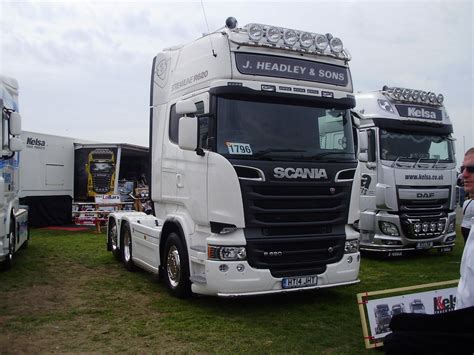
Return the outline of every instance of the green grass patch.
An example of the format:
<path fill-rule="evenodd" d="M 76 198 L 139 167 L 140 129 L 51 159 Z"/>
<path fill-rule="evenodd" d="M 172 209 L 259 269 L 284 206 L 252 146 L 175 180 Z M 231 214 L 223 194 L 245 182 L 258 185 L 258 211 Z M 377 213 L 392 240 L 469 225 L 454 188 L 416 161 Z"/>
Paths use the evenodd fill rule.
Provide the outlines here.
<path fill-rule="evenodd" d="M 363 257 L 359 285 L 290 294 L 227 299 L 211 297 L 195 297 L 188 300 L 179 300 L 170 296 L 163 284 L 158 283 L 152 275 L 141 271 L 130 273 L 107 251 L 105 235 L 88 232 L 62 232 L 36 229 L 31 231 L 32 238 L 28 248 L 18 253 L 12 270 L 0 274 L 0 348 L 10 352 L 112 352 L 257 353 L 375 354 L 375 350 L 365 350 L 356 298 L 357 293 L 457 279 L 463 245 L 462 238 L 458 238 L 458 244 L 452 253 L 442 254 L 433 253 L 400 259 L 383 260 Z"/>

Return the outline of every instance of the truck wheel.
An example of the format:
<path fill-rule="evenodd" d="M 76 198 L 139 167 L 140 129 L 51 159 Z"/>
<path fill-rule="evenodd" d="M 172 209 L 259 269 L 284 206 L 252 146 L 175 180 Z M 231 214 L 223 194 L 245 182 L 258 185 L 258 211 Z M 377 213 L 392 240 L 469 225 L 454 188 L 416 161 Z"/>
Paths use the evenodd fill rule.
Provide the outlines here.
<path fill-rule="evenodd" d="M 114 219 L 111 219 L 108 230 L 107 250 L 112 252 L 113 256 L 114 255 L 119 261 L 121 257 L 117 242 L 118 242 L 118 231 L 116 223 Z"/>
<path fill-rule="evenodd" d="M 121 237 L 121 252 L 122 260 L 125 266 L 128 271 L 135 271 L 135 266 L 132 259 L 132 238 L 130 228 L 128 222 L 123 222 L 121 232 L 122 230 Z"/>
<path fill-rule="evenodd" d="M 165 281 L 172 295 L 173 295 L 179 298 L 188 298 L 191 294 L 191 283 L 189 279 L 189 266 L 187 253 L 179 236 L 175 233 L 171 233 L 166 240 L 164 251 L 164 259 L 165 269 L 164 275 Z"/>

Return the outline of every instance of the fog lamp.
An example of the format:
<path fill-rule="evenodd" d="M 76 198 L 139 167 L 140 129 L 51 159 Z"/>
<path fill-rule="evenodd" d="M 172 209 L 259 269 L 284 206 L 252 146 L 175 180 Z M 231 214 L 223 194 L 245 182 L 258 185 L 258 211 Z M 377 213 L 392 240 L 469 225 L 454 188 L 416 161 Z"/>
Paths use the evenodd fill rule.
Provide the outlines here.
<path fill-rule="evenodd" d="M 430 225 L 430 230 L 431 232 L 435 232 L 437 229 L 437 223 L 435 222 L 431 222 Z"/>
<path fill-rule="evenodd" d="M 422 228 L 422 227 L 421 223 L 418 223 L 418 222 L 414 224 L 414 232 L 416 233 L 420 233 Z"/>
<path fill-rule="evenodd" d="M 430 226 L 428 222 L 424 222 L 422 225 L 422 231 L 426 233 L 427 231 L 428 233 L 429 229 Z"/>
<path fill-rule="evenodd" d="M 442 104 L 444 100 L 444 96 L 441 94 L 440 93 L 437 97 L 437 100 L 438 104 Z"/>
<path fill-rule="evenodd" d="M 437 228 L 439 232 L 443 232 L 445 228 L 445 223 L 443 221 L 439 221 L 437 225 Z"/>

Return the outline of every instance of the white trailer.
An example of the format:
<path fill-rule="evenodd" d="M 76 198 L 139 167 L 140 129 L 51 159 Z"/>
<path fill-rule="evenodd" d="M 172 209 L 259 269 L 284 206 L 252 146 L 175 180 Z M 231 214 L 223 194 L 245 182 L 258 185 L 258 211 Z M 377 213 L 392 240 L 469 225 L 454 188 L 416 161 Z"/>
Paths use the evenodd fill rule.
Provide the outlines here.
<path fill-rule="evenodd" d="M 0 266 L 5 269 L 12 268 L 15 253 L 22 247 L 26 247 L 28 242 L 28 211 L 19 207 L 18 189 L 19 179 L 18 175 L 20 158 L 19 152 L 22 148 L 22 143 L 20 139 L 21 129 L 21 118 L 19 113 L 18 96 L 19 89 L 17 81 L 14 79 L 0 75 L 0 105 L 2 109 L 2 113 L 0 129 L 0 144 L 1 148 L 0 167 Z"/>
<path fill-rule="evenodd" d="M 361 250 L 383 253 L 389 256 L 400 256 L 410 251 L 436 249 L 441 252 L 452 251 L 455 242 L 456 166 L 451 122 L 443 104 L 444 96 L 420 90 L 384 86 L 382 90 L 356 95 L 357 109 L 363 116 L 361 120 L 360 129 L 361 190 L 360 245 Z"/>
<path fill-rule="evenodd" d="M 164 50 L 154 58 L 151 77 L 150 111 L 151 190 L 155 216 L 132 212 L 110 214 L 108 225 L 108 247 L 131 271 L 136 265 L 157 274 L 161 271 L 168 287 L 176 297 L 186 297 L 192 293 L 223 296 L 259 295 L 346 285 L 358 282 L 360 259 L 358 244 L 359 233 L 353 226 L 359 212 L 357 160 L 354 148 L 354 121 L 350 111 L 355 105 L 349 65 L 350 58 L 340 39 L 330 36 L 259 24 L 238 27 L 234 18 L 228 18 L 225 28 L 185 45 Z"/>

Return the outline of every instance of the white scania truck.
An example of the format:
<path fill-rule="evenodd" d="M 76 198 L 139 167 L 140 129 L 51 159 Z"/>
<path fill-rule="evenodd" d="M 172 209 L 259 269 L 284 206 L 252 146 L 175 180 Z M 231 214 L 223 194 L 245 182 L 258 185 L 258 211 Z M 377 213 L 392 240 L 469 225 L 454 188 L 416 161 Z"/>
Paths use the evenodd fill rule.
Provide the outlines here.
<path fill-rule="evenodd" d="M 348 62 L 350 58 L 339 39 L 331 36 L 253 23 L 239 29 L 234 18 L 229 18 L 225 28 L 185 45 L 165 50 L 154 58 L 151 78 L 150 111 L 151 191 L 155 216 L 135 212 L 111 213 L 108 224 L 108 248 L 130 269 L 137 266 L 162 275 L 173 295 L 184 298 L 192 293 L 223 296 L 257 295 L 352 284 L 358 282 L 360 259 L 358 248 L 359 234 L 352 224 L 358 219 L 358 193 L 360 182 L 355 182 L 357 163 L 354 142 L 357 130 L 350 112 L 355 105 Z"/>
<path fill-rule="evenodd" d="M 19 199 L 18 195 L 19 179 L 19 156 L 18 152 L 22 149 L 23 144 L 20 138 L 21 128 L 21 119 L 18 108 L 18 82 L 14 79 L 0 75 L 0 104 L 2 111 L 0 130 L 0 145 L 1 149 L 0 162 L 0 267 L 4 269 L 12 268 L 14 255 L 19 248 L 27 245 L 28 239 L 28 214 L 26 210 L 19 208 Z"/>
<path fill-rule="evenodd" d="M 409 251 L 436 249 L 441 252 L 452 251 L 455 241 L 455 188 L 456 180 L 454 142 L 452 136 L 453 129 L 448 115 L 443 105 L 443 95 L 419 90 L 384 86 L 382 90 L 356 95 L 357 111 L 362 114 L 360 128 L 359 139 L 361 182 L 360 215 L 360 249 L 366 251 L 380 252 L 390 256 L 400 256 Z"/>

